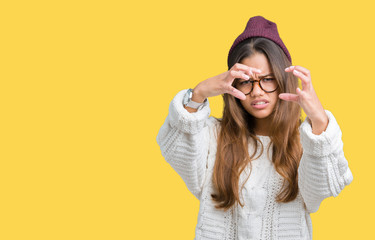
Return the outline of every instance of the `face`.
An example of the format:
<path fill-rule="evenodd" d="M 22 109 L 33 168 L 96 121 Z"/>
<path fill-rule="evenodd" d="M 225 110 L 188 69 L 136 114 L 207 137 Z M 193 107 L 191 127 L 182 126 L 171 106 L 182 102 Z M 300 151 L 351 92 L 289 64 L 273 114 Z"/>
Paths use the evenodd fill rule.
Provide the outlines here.
<path fill-rule="evenodd" d="M 253 89 L 250 94 L 246 95 L 246 100 L 240 100 L 242 105 L 248 113 L 255 117 L 258 121 L 264 119 L 262 120 L 266 120 L 272 113 L 275 107 L 278 100 L 278 90 L 271 93 L 267 93 L 261 89 L 258 82 L 254 82 Z M 250 57 L 243 59 L 241 63 L 250 67 L 256 68 L 261 70 L 261 73 L 256 75 L 254 80 L 259 80 L 261 77 L 272 73 L 269 63 L 265 55 L 260 53 L 256 53 Z M 245 81 L 244 79 L 240 79 L 240 81 Z M 250 76 L 250 78 L 254 78 L 254 77 Z M 273 76 L 269 76 L 273 78 Z"/>

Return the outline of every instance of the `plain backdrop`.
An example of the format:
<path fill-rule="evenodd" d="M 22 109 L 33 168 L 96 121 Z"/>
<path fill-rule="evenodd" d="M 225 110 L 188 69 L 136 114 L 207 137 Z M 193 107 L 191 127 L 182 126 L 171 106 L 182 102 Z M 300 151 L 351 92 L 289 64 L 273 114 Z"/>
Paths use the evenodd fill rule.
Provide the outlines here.
<path fill-rule="evenodd" d="M 0 122 L 0 239 L 49 239 L 193 239 L 200 202 L 190 193 L 182 180 L 164 159 L 156 142 L 156 136 L 168 113 L 169 103 L 180 90 L 194 87 L 201 81 L 227 71 L 227 54 L 234 40 L 244 29 L 249 18 L 258 14 L 277 23 L 280 35 L 291 54 L 294 65 L 300 65 L 310 70 L 313 84 L 324 107 L 334 114 L 343 132 L 344 151 L 354 177 L 353 182 L 342 191 L 338 197 L 324 200 L 318 212 L 311 215 L 313 223 L 313 235 L 315 240 L 342 239 L 369 239 L 373 237 L 374 195 L 373 115 L 374 107 L 374 17 L 372 1 L 152 1 L 1 1 L 0 6 L 0 103 L 1 111 Z M 209 98 L 212 116 L 222 116 L 222 96 Z"/>

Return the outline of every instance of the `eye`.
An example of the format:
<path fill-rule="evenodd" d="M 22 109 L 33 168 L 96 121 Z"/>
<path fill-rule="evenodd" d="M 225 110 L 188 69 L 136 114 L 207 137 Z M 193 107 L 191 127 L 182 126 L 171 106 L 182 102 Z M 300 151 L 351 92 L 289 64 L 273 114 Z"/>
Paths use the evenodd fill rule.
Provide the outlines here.
<path fill-rule="evenodd" d="M 273 81 L 276 79 L 272 78 L 265 78 L 263 79 L 262 80 L 262 81 L 267 82 Z"/>
<path fill-rule="evenodd" d="M 239 83 L 241 85 L 249 84 L 250 82 L 250 80 L 246 80 Z"/>

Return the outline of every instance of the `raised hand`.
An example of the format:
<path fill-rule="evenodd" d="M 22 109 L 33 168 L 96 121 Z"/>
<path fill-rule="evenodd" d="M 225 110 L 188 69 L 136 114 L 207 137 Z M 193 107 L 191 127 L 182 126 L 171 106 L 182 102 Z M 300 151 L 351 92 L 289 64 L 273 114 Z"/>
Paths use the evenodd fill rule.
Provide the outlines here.
<path fill-rule="evenodd" d="M 261 73 L 260 69 L 253 68 L 246 65 L 240 63 L 236 63 L 231 69 L 225 72 L 213 77 L 207 79 L 201 82 L 194 88 L 193 93 L 192 100 L 198 102 L 203 102 L 205 98 L 220 95 L 226 93 L 230 94 L 242 100 L 246 100 L 246 96 L 240 91 L 232 86 L 232 84 L 235 78 L 239 78 L 247 80 L 251 77 L 254 78 L 256 74 Z"/>
<path fill-rule="evenodd" d="M 286 101 L 292 101 L 298 103 L 302 108 L 310 120 L 312 125 L 313 133 L 317 135 L 321 134 L 326 128 L 328 124 L 328 118 L 320 101 L 312 85 L 310 71 L 300 66 L 291 66 L 285 69 L 286 72 L 291 72 L 301 80 L 302 85 L 302 89 L 298 88 L 296 90 L 297 94 L 285 93 L 279 94 L 279 98 Z"/>

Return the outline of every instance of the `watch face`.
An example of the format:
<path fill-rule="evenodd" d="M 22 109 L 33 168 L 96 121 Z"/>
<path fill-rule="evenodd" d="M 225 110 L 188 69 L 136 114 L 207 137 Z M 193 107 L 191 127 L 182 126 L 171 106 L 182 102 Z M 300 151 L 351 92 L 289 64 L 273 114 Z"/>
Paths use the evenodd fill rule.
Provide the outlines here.
<path fill-rule="evenodd" d="M 184 96 L 183 100 L 183 104 L 186 105 L 187 104 L 188 96 L 187 92 Z"/>
<path fill-rule="evenodd" d="M 186 105 L 189 101 L 191 98 L 192 93 L 192 89 L 188 89 L 188 90 L 184 96 L 183 100 L 183 104 Z"/>

